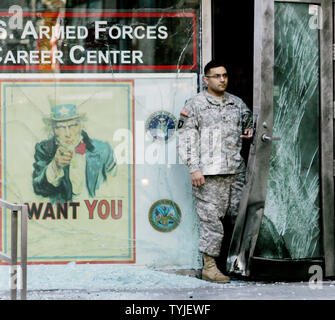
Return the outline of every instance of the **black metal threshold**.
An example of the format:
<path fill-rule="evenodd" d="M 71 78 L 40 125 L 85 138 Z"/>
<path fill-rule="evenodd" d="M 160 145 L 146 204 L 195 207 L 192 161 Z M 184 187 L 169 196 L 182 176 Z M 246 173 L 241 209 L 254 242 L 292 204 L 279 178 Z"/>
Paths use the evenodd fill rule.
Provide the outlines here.
<path fill-rule="evenodd" d="M 323 258 L 294 259 L 276 259 L 257 257 L 252 257 L 250 261 L 250 280 L 261 281 L 287 281 L 291 282 L 302 281 L 309 281 L 313 275 L 315 275 L 317 267 L 321 267 L 321 270 L 325 271 Z M 324 274 L 322 276 L 324 279 Z"/>

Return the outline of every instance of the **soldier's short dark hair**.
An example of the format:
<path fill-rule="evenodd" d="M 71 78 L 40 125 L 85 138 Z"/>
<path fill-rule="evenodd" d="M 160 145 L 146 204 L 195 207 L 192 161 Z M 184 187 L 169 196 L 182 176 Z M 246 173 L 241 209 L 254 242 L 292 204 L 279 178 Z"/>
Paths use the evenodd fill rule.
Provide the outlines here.
<path fill-rule="evenodd" d="M 217 59 L 213 60 L 212 60 L 205 65 L 204 70 L 204 74 L 207 75 L 209 73 L 210 69 L 220 67 L 225 67 L 227 70 L 225 62 L 221 60 L 215 60 Z"/>

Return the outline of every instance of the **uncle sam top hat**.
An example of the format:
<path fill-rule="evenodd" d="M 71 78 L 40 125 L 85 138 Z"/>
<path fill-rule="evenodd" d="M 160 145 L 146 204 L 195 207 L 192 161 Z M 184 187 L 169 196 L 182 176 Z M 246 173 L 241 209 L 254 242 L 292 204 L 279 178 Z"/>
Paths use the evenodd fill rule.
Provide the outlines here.
<path fill-rule="evenodd" d="M 80 114 L 77 110 L 77 106 L 73 104 L 59 104 L 61 105 L 56 105 L 51 107 L 51 112 L 49 116 L 44 119 L 47 121 L 65 121 L 72 120 L 80 118 L 84 118 L 84 114 Z"/>

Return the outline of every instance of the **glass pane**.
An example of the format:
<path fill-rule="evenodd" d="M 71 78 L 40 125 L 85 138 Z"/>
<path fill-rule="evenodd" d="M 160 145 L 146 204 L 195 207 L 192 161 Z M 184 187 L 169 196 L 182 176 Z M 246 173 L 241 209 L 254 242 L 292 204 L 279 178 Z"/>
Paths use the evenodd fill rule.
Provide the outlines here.
<path fill-rule="evenodd" d="M 265 211 L 257 244 L 256 256 L 271 258 L 290 258 L 295 259 L 317 257 L 320 253 L 319 240 L 320 236 L 319 179 L 319 62 L 319 31 L 315 25 L 318 12 L 318 6 L 298 3 L 285 3 L 275 2 L 275 32 L 274 101 L 274 127 L 273 136 L 282 138 L 272 143 L 271 156 L 271 165 L 269 175 Z"/>
<path fill-rule="evenodd" d="M 14 13 L 9 11 L 13 1 L 0 0 L 0 12 L 0 197 L 14 203 L 27 203 L 29 213 L 28 260 L 37 263 L 66 263 L 70 261 L 97 263 L 125 263 L 166 268 L 199 269 L 202 263 L 198 250 L 198 218 L 192 206 L 192 191 L 188 170 L 179 160 L 176 150 L 176 130 L 180 112 L 186 101 L 196 93 L 199 87 L 200 43 L 200 0 L 19 0 Z M 0 251 L 10 253 L 10 212 L 0 209 Z"/>

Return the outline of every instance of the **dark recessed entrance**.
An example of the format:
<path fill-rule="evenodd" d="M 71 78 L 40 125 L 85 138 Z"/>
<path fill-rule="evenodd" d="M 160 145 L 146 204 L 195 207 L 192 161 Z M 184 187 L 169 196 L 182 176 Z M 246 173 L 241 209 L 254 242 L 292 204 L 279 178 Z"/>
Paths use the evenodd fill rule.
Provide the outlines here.
<path fill-rule="evenodd" d="M 227 2 L 220 0 L 212 0 L 212 16 L 213 22 L 212 27 L 213 59 L 224 60 L 229 76 L 229 82 L 227 91 L 241 98 L 252 111 L 253 108 L 253 55 L 254 49 L 253 45 L 254 41 L 254 1 L 244 1 L 241 9 L 241 2 Z M 225 262 L 229 247 L 232 231 L 232 227 L 228 218 L 224 220 L 225 234 L 221 257 L 218 260 L 218 264 L 223 271 L 225 271 Z M 248 161 L 248 155 L 251 143 L 244 140 L 241 153 L 246 162 Z"/>
<path fill-rule="evenodd" d="M 252 108 L 253 96 L 253 50 L 254 28 L 254 1 L 232 1 L 228 2 L 220 0 L 215 0 L 212 2 L 213 28 L 212 36 L 213 50 L 213 58 L 218 59 L 222 59 L 226 62 L 229 75 L 229 85 L 227 91 L 238 96 L 247 104 L 249 108 Z"/>

